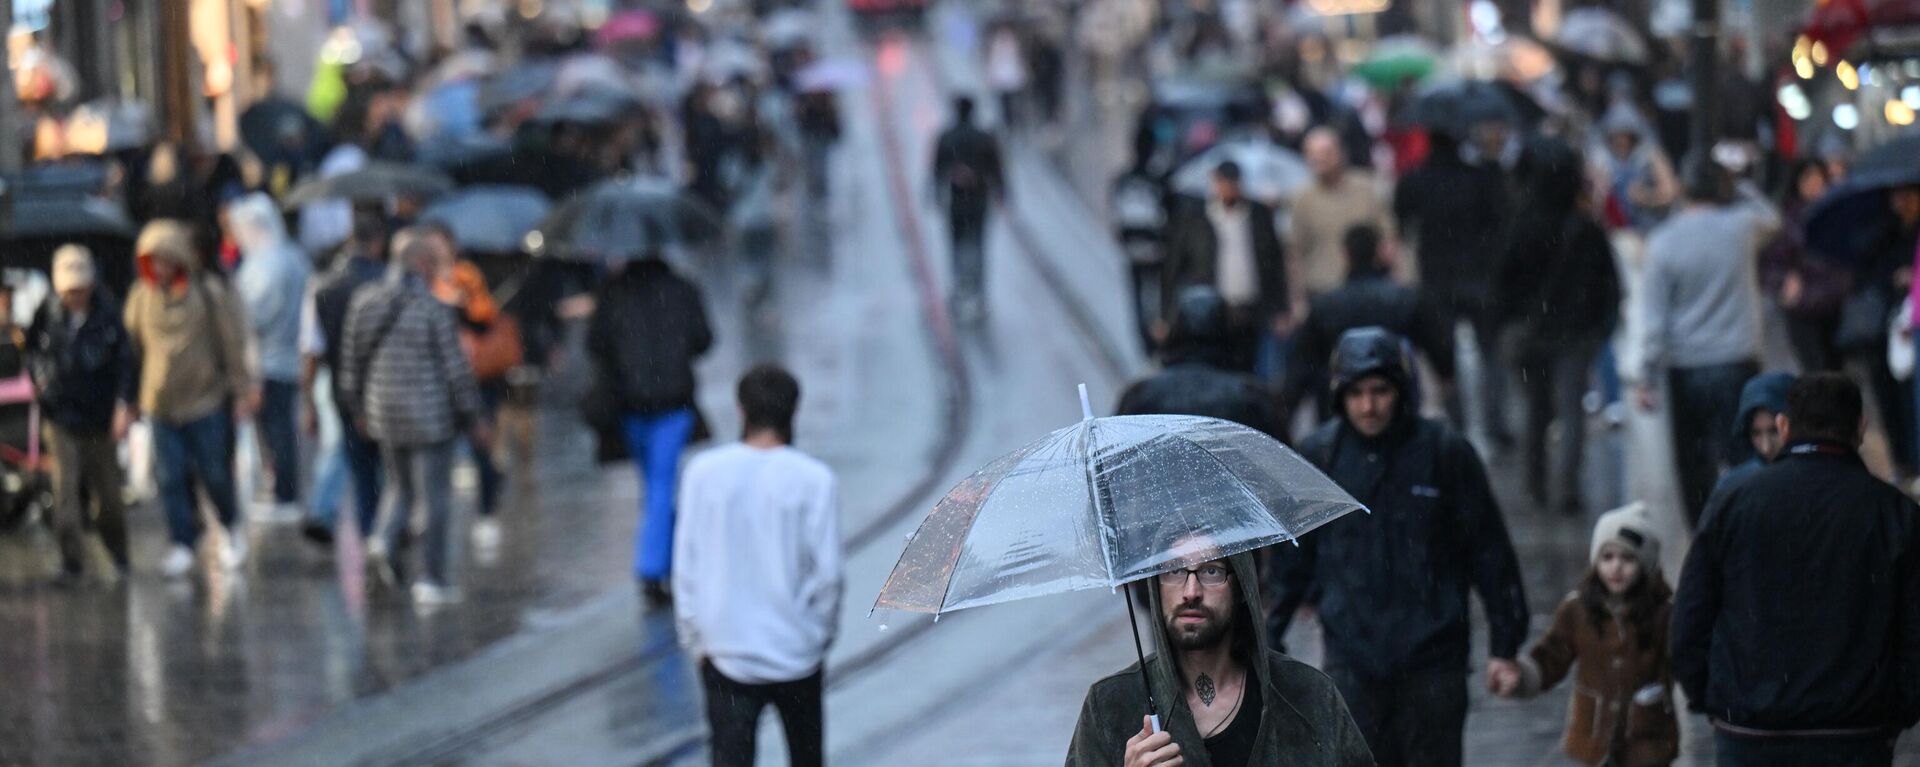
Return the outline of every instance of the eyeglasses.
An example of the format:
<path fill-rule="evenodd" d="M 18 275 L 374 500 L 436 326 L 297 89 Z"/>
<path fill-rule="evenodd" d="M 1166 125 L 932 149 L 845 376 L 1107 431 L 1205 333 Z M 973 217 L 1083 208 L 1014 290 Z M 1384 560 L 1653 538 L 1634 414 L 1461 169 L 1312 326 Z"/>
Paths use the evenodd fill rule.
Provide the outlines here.
<path fill-rule="evenodd" d="M 1203 587 L 1218 587 L 1226 585 L 1232 572 L 1227 567 L 1220 565 L 1207 565 L 1197 568 L 1180 568 L 1157 574 L 1161 585 L 1180 586 L 1185 584 L 1189 574 L 1196 576 Z"/>

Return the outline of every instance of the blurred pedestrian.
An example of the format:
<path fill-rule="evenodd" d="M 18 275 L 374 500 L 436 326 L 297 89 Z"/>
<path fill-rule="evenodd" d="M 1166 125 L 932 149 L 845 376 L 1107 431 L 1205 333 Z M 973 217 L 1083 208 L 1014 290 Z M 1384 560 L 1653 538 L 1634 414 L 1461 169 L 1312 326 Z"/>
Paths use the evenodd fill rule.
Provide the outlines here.
<path fill-rule="evenodd" d="M 478 387 L 459 344 L 454 313 L 432 295 L 430 283 L 442 263 L 444 243 L 424 227 L 409 227 L 396 234 L 392 245 L 394 260 L 386 280 L 356 292 L 345 321 L 340 374 L 342 395 L 367 435 L 379 444 L 387 479 L 366 557 L 377 575 L 393 587 L 403 582 L 400 563 L 415 513 L 425 511 L 421 576 L 411 586 L 415 604 L 430 607 L 460 599 L 451 579 L 459 524 L 451 498 L 451 473 L 455 440 L 466 434 L 482 445 L 490 443 L 490 425 L 483 418 Z"/>
<path fill-rule="evenodd" d="M 1343 286 L 1310 299 L 1306 318 L 1293 338 L 1293 344 L 1280 397 L 1284 414 L 1292 414 L 1309 393 L 1319 402 L 1313 423 L 1317 424 L 1334 413 L 1336 406 L 1327 396 L 1328 362 L 1340 338 L 1349 330 L 1376 325 L 1408 340 L 1425 355 L 1443 387 L 1449 387 L 1456 371 L 1452 327 L 1442 320 L 1442 311 L 1413 289 L 1399 283 L 1392 275 L 1391 244 L 1369 223 L 1351 227 L 1343 240 L 1349 274 Z"/>
<path fill-rule="evenodd" d="M 598 407 L 612 416 L 638 472 L 643 490 L 642 519 L 636 531 L 634 572 L 651 607 L 669 604 L 675 520 L 674 490 L 682 451 L 694 436 L 698 421 L 693 361 L 708 351 L 713 341 L 704 301 L 697 286 L 675 273 L 663 259 L 653 257 L 627 263 L 599 288 L 587 332 L 586 349 L 595 369 L 596 384 L 609 401 Z"/>
<path fill-rule="evenodd" d="M 351 479 L 359 535 L 372 537 L 383 481 L 380 448 L 361 428 L 362 419 L 343 389 L 345 323 L 354 297 L 363 288 L 386 279 L 388 255 L 388 231 L 381 210 L 372 206 L 355 211 L 353 236 L 344 254 L 311 291 L 304 311 L 301 345 L 305 360 L 302 381 L 306 411 L 304 418 L 308 433 L 316 432 L 319 416 L 314 388 L 322 369 L 330 374 L 330 394 L 340 426 L 340 447 Z M 308 538 L 323 543 L 331 541 L 337 528 L 337 508 L 316 505 L 304 531 Z"/>
<path fill-rule="evenodd" d="M 674 605 L 680 642 L 701 671 L 715 767 L 743 767 L 754 764 L 759 715 L 769 704 L 777 708 L 784 728 L 789 765 L 823 765 L 823 665 L 837 633 L 844 584 L 837 481 L 829 467 L 792 446 L 794 418 L 800 403 L 800 384 L 782 367 L 762 364 L 740 378 L 736 396 L 744 424 L 741 441 L 698 454 L 689 463 L 679 491 L 681 518 L 674 535 Z"/>
<path fill-rule="evenodd" d="M 1806 251 L 1804 239 L 1804 221 L 1813 202 L 1823 196 L 1829 187 L 1826 166 L 1816 158 L 1806 158 L 1795 162 L 1782 206 L 1784 226 L 1760 255 L 1760 277 L 1765 294 L 1781 308 L 1788 339 L 1803 373 L 1838 370 L 1843 368 L 1841 353 L 1835 344 L 1842 308 L 1852 288 L 1853 277 L 1842 263 Z"/>
<path fill-rule="evenodd" d="M 96 265 L 90 251 L 82 245 L 66 245 L 55 251 L 51 276 L 56 299 L 43 302 L 24 338 L 28 366 L 45 423 L 44 434 L 54 466 L 54 527 L 60 544 L 62 580 L 73 581 L 82 576 L 85 559 L 85 529 L 97 530 L 116 567 L 124 572 L 130 564 L 123 501 L 124 477 L 116 452 L 131 422 L 139 391 L 136 351 L 113 299 L 97 283 Z M 89 499 L 98 510 L 89 512 Z"/>
<path fill-rule="evenodd" d="M 241 566 L 247 555 L 246 535 L 237 528 L 237 501 L 228 436 L 234 419 L 250 417 L 259 407 L 260 397 L 246 355 L 246 322 L 241 305 L 224 284 L 201 273 L 188 224 L 164 218 L 147 224 L 135 244 L 140 278 L 131 291 L 124 314 L 126 328 L 140 355 L 139 409 L 151 425 L 162 499 L 172 543 L 161 569 L 169 577 L 184 576 L 194 565 L 194 547 L 199 538 L 199 513 L 193 487 L 196 483 L 205 491 L 227 536 L 219 560 L 230 571 Z"/>
<path fill-rule="evenodd" d="M 1531 697 L 1552 688 L 1573 672 L 1574 685 L 1563 743 L 1565 754 L 1582 764 L 1651 767 L 1670 764 L 1678 757 L 1679 731 L 1675 714 L 1668 646 L 1673 594 L 1660 567 L 1661 542 L 1644 504 L 1635 504 L 1603 515 L 1594 529 L 1588 572 L 1555 611 L 1550 628 L 1519 661 L 1520 675 L 1488 680 L 1495 693 L 1507 697 Z"/>
<path fill-rule="evenodd" d="M 1194 285 L 1182 289 L 1171 316 L 1171 324 L 1160 352 L 1162 370 L 1127 387 L 1116 408 L 1116 415 L 1177 414 L 1218 418 L 1239 423 L 1278 439 L 1286 439 L 1285 424 L 1268 387 L 1233 364 L 1235 337 L 1230 326 L 1230 307 L 1211 285 Z"/>
<path fill-rule="evenodd" d="M 454 236 L 443 224 L 431 223 L 422 225 L 427 235 L 435 240 L 434 252 L 439 256 L 429 283 L 436 298 L 456 312 L 463 353 L 469 362 L 480 391 L 482 410 L 479 418 L 494 425 L 501 401 L 505 397 L 507 374 L 524 359 L 516 321 L 503 313 L 492 295 L 481 269 L 473 262 L 459 257 Z M 466 443 L 479 482 L 480 502 L 471 534 L 477 548 L 488 549 L 498 545 L 501 533 L 496 515 L 505 479 L 495 460 L 492 446 L 477 441 L 469 434 Z"/>
<path fill-rule="evenodd" d="M 1086 694 L 1066 760 L 1067 767 L 1175 767 L 1189 763 L 1233 767 L 1292 764 L 1373 766 L 1363 734 L 1331 680 L 1311 667 L 1271 650 L 1259 624 L 1263 606 L 1253 554 L 1241 554 L 1174 570 L 1129 585 L 1129 596 L 1150 608 L 1150 633 L 1158 653 L 1147 656 L 1142 668 L 1129 667 L 1095 682 Z M 1158 704 L 1158 722 L 1148 715 L 1150 701 Z"/>
<path fill-rule="evenodd" d="M 1361 328 L 1343 334 L 1333 355 L 1331 392 L 1342 416 L 1320 428 L 1301 445 L 1300 452 L 1372 512 L 1333 521 L 1294 547 L 1276 549 L 1272 564 L 1273 608 L 1268 614 L 1268 637 L 1280 646 L 1297 609 L 1310 600 L 1317 604 L 1325 648 L 1324 668 L 1337 685 L 1380 765 L 1460 765 L 1462 760 L 1470 641 L 1468 592 L 1479 593 L 1489 626 L 1488 678 L 1509 678 L 1519 672 L 1515 659 L 1526 634 L 1529 614 L 1515 552 L 1481 460 L 1465 439 L 1441 422 L 1420 417 L 1417 380 L 1406 342 L 1380 328 Z"/>
<path fill-rule="evenodd" d="M 1425 301 L 1441 314 L 1439 323 L 1450 338 L 1456 325 L 1463 320 L 1471 324 L 1477 343 L 1481 371 L 1504 371 L 1506 363 L 1499 354 L 1501 329 L 1493 293 L 1504 225 L 1512 211 L 1505 180 L 1499 171 L 1467 164 L 1459 140 L 1443 130 L 1430 131 L 1427 161 L 1399 181 L 1393 196 L 1393 215 L 1417 257 L 1419 289 Z M 1504 375 L 1481 375 L 1481 412 L 1500 413 L 1505 404 Z M 1464 413 L 1457 396 L 1444 403 L 1456 429 L 1465 427 Z"/>
<path fill-rule="evenodd" d="M 1788 392 L 1797 380 L 1791 373 L 1769 372 L 1760 374 L 1746 382 L 1741 393 L 1738 412 L 1732 424 L 1734 439 L 1749 442 L 1754 454 L 1752 458 L 1733 467 L 1720 477 L 1713 492 L 1716 497 L 1726 489 L 1777 460 L 1783 447 L 1776 418 L 1785 411 Z"/>
<path fill-rule="evenodd" d="M 234 202 L 227 207 L 228 231 L 243 253 L 232 282 L 248 313 L 262 381 L 262 409 L 257 419 L 274 475 L 273 496 L 278 510 L 298 519 L 302 485 L 299 470 L 300 454 L 297 425 L 301 368 L 299 341 L 302 306 L 311 269 L 309 259 L 287 235 L 279 208 L 265 193 L 253 193 Z"/>
<path fill-rule="evenodd" d="M 837 94 L 829 88 L 818 88 L 801 92 L 796 95 L 796 120 L 803 145 L 802 151 L 808 191 L 814 200 L 824 200 L 828 195 L 831 167 L 829 162 L 833 146 L 839 142 L 843 130 Z M 809 52 L 805 61 L 812 61 Z"/>
<path fill-rule="evenodd" d="M 1690 164 L 1685 175 L 1685 200 L 1681 209 L 1655 229 L 1649 239 L 1641 289 L 1643 370 L 1638 387 L 1641 407 L 1651 411 L 1657 403 L 1655 386 L 1664 379 L 1668 389 L 1668 409 L 1682 498 L 1688 524 L 1695 527 L 1721 468 L 1743 459 L 1745 446 L 1730 443 L 1724 431 L 1734 418 L 1742 385 L 1759 372 L 1761 333 L 1756 267 L 1758 250 L 1776 231 L 1781 220 L 1768 202 L 1747 186 L 1742 201 L 1734 202 L 1726 172 L 1707 158 Z"/>
<path fill-rule="evenodd" d="M 1680 189 L 1670 162 L 1652 135 L 1652 128 L 1636 108 L 1626 101 L 1616 101 L 1603 115 L 1598 126 L 1603 144 L 1596 153 L 1605 197 L 1605 212 L 1616 217 L 1620 225 L 1644 234 L 1660 222 L 1680 196 Z"/>
<path fill-rule="evenodd" d="M 1288 236 L 1289 251 L 1293 254 L 1289 284 L 1302 306 L 1308 297 L 1340 287 L 1345 278 L 1344 237 L 1353 226 L 1367 224 L 1391 233 L 1388 211 L 1371 174 L 1361 169 L 1349 167 L 1337 132 L 1324 127 L 1308 132 L 1303 149 L 1314 179 L 1297 193 L 1293 201 Z"/>
<path fill-rule="evenodd" d="M 1027 50 L 1019 27 L 1010 20 L 995 23 L 987 35 L 985 58 L 985 74 L 988 85 L 998 101 L 1001 126 L 1009 131 L 1019 128 L 1025 121 L 1024 106 L 1031 75 L 1027 60 Z"/>
<path fill-rule="evenodd" d="M 1865 432 L 1860 388 L 1843 374 L 1821 373 L 1801 378 L 1791 389 L 1779 425 L 1787 447 L 1780 461 L 1727 488 L 1708 509 L 1684 565 L 1673 612 L 1671 665 L 1694 711 L 1711 715 L 1720 765 L 1891 765 L 1895 738 L 1920 719 L 1920 519 L 1914 501 L 1870 473 L 1857 454 Z"/>
<path fill-rule="evenodd" d="M 1546 138 L 1528 146 L 1522 165 L 1527 193 L 1502 257 L 1496 299 L 1519 328 L 1516 355 L 1527 397 L 1526 480 L 1533 502 L 1576 517 L 1584 510 L 1581 494 L 1586 415 L 1583 401 L 1596 361 L 1619 325 L 1622 288 L 1613 252 L 1605 231 L 1581 206 L 1586 168 L 1579 154 L 1565 143 Z M 1550 463 L 1548 453 L 1548 427 L 1557 421 L 1560 435 Z"/>
<path fill-rule="evenodd" d="M 1280 366 L 1275 349 L 1279 338 L 1290 333 L 1288 265 L 1275 225 L 1274 210 L 1243 195 L 1241 167 L 1229 160 L 1213 169 L 1211 191 L 1203 206 L 1188 206 L 1174 222 L 1169 235 L 1164 269 L 1162 317 L 1172 317 L 1181 288 L 1198 285 L 1212 286 L 1226 303 L 1232 367 L 1266 377 Z"/>
<path fill-rule="evenodd" d="M 973 99 L 961 96 L 953 101 L 953 124 L 938 137 L 932 167 L 932 176 L 937 201 L 948 210 L 953 266 L 952 311 L 966 322 L 978 322 L 984 318 L 986 309 L 985 239 L 989 208 L 996 203 L 1004 203 L 1007 195 L 1000 145 L 996 139 L 975 125 Z"/>

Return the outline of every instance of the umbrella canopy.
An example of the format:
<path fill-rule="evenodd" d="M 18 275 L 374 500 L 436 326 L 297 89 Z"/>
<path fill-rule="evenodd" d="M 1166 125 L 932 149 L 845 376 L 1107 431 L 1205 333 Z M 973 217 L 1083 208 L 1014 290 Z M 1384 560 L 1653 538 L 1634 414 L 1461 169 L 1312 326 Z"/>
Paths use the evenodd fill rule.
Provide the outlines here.
<path fill-rule="evenodd" d="M 477 95 L 478 105 L 485 114 L 498 114 L 509 110 L 524 102 L 535 100 L 552 91 L 560 69 L 558 63 L 550 61 L 537 61 L 520 63 L 483 80 Z"/>
<path fill-rule="evenodd" d="M 808 43 L 814 32 L 816 23 L 812 13 L 797 8 L 785 8 L 771 12 L 762 24 L 760 30 L 761 38 L 769 48 L 777 50 L 788 49 L 802 46 Z"/>
<path fill-rule="evenodd" d="M 719 234 L 719 219 L 710 208 L 662 177 L 640 177 L 604 182 L 560 204 L 528 238 L 529 249 L 540 255 L 552 255 L 580 260 L 624 261 L 653 255 L 665 247 L 704 240 Z"/>
<path fill-rule="evenodd" d="M 1920 134 L 1911 134 L 1881 145 L 1861 155 L 1852 166 L 1855 170 L 1811 207 L 1805 222 L 1805 244 L 1810 252 L 1848 264 L 1858 264 L 1874 257 L 1894 219 L 1887 198 L 1888 190 L 1910 186 L 1920 186 Z"/>
<path fill-rule="evenodd" d="M 1311 181 L 1311 171 L 1300 156 L 1288 148 L 1263 139 L 1231 139 L 1217 144 L 1193 158 L 1176 170 L 1172 180 L 1174 190 L 1183 194 L 1205 197 L 1210 193 L 1213 172 L 1221 163 L 1231 160 L 1241 168 L 1243 191 L 1248 197 L 1270 205 L 1290 199 L 1294 193 Z"/>
<path fill-rule="evenodd" d="M 1412 35 L 1399 35 L 1384 39 L 1375 44 L 1367 57 L 1349 70 L 1352 75 L 1379 89 L 1391 90 L 1408 81 L 1417 81 L 1431 74 L 1438 67 L 1440 52 L 1436 46 L 1423 38 Z"/>
<path fill-rule="evenodd" d="M 589 92 L 617 93 L 637 96 L 631 73 L 618 62 L 608 56 L 596 54 L 579 54 L 567 58 L 559 67 L 552 86 L 553 91 L 563 96 L 568 96 Z"/>
<path fill-rule="evenodd" d="M 1239 424 L 1202 417 L 1153 415 L 1087 419 L 1001 457 L 962 482 L 941 500 L 911 539 L 876 600 L 875 608 L 940 613 L 1069 591 L 1118 587 L 1160 573 L 1292 540 L 1362 506 L 1295 452 L 1272 438 Z"/>
<path fill-rule="evenodd" d="M 0 235 L 0 241 L 43 238 L 97 236 L 132 237 L 136 231 L 136 226 L 119 206 L 95 196 L 43 195 L 39 196 L 22 196 L 12 201 L 12 226 Z"/>
<path fill-rule="evenodd" d="M 459 248 L 468 252 L 515 253 L 522 248 L 527 234 L 535 229 L 552 208 L 549 199 L 538 190 L 523 186 L 483 185 L 466 188 L 439 200 L 424 210 L 420 217 L 423 222 L 439 222 L 451 230 Z"/>
<path fill-rule="evenodd" d="M 658 18 L 654 13 L 644 10 L 628 10 L 611 15 L 594 34 L 594 43 L 596 47 L 603 50 L 629 43 L 649 41 L 657 37 L 662 27 Z"/>
<path fill-rule="evenodd" d="M 567 123 L 589 125 L 613 123 L 629 116 L 644 106 L 640 100 L 625 90 L 610 90 L 597 86 L 548 102 L 535 114 L 533 121 L 539 123 Z"/>
<path fill-rule="evenodd" d="M 1407 115 L 1409 121 L 1464 138 L 1473 125 L 1486 122 L 1503 122 L 1519 127 L 1528 127 L 1546 114 L 1545 110 L 1522 91 L 1510 84 L 1476 80 L 1429 82 L 1418 93 Z"/>
<path fill-rule="evenodd" d="M 272 159 L 285 158 L 318 158 L 326 146 L 326 130 L 300 103 L 277 97 L 255 103 L 239 116 L 238 127 L 242 144 L 259 157 Z"/>
<path fill-rule="evenodd" d="M 813 63 L 799 70 L 793 77 L 796 89 L 804 93 L 851 90 L 865 86 L 869 78 L 867 68 L 859 62 L 845 59 L 828 59 Z"/>
<path fill-rule="evenodd" d="M 451 81 L 435 87 L 416 100 L 408 109 L 407 124 L 410 133 L 417 139 L 428 140 L 463 137 L 479 133 L 483 130 L 485 118 L 479 104 L 480 83 L 475 79 Z"/>
<path fill-rule="evenodd" d="M 1585 7 L 1567 12 L 1553 41 L 1557 46 L 1576 54 L 1605 62 L 1644 64 L 1648 58 L 1648 46 L 1641 34 L 1619 15 L 1603 8 Z"/>
<path fill-rule="evenodd" d="M 338 199 L 356 202 L 379 201 L 397 197 L 432 198 L 454 190 L 454 182 L 438 170 L 422 165 L 372 161 L 360 169 L 335 176 L 303 182 L 294 188 L 282 203 L 289 209 L 324 200 Z"/>

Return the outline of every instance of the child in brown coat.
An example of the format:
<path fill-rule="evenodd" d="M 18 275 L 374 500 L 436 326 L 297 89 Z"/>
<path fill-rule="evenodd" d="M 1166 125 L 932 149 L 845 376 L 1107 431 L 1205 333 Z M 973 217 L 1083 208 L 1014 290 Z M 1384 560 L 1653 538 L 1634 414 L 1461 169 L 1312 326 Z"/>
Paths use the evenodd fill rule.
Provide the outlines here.
<path fill-rule="evenodd" d="M 1547 632 L 1520 661 L 1520 679 L 1492 679 L 1493 690 L 1504 697 L 1530 697 L 1551 688 L 1573 671 L 1574 684 L 1563 746 L 1568 755 L 1581 763 L 1614 767 L 1654 767 L 1670 764 L 1678 754 L 1678 733 L 1667 647 L 1672 592 L 1659 567 L 1659 543 L 1643 504 L 1635 504 L 1603 515 L 1597 524 L 1592 545 L 1592 565 L 1577 589 L 1561 603 Z"/>

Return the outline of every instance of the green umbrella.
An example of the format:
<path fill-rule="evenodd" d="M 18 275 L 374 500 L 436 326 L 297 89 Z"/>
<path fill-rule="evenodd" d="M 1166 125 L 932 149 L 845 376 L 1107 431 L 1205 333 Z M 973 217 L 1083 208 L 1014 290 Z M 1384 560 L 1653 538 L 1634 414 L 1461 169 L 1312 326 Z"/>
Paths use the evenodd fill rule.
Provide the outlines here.
<path fill-rule="evenodd" d="M 1365 59 L 1351 68 L 1349 73 L 1378 89 L 1391 90 L 1406 82 L 1422 80 L 1436 70 L 1439 62 L 1439 50 L 1431 43 L 1415 36 L 1396 36 L 1378 41 Z"/>

